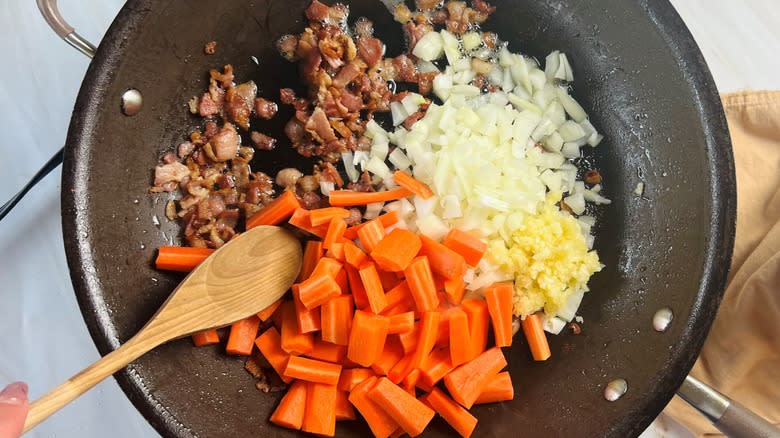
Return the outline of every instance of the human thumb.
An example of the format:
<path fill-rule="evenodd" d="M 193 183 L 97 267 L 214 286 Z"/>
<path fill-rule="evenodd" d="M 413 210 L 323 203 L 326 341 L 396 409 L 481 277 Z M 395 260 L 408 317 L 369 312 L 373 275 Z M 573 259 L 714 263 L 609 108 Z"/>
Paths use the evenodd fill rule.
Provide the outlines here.
<path fill-rule="evenodd" d="M 27 394 L 28 388 L 26 384 L 22 382 L 15 382 L 4 388 L 0 393 L 0 438 L 17 438 L 21 435 L 27 415 L 29 407 Z"/>

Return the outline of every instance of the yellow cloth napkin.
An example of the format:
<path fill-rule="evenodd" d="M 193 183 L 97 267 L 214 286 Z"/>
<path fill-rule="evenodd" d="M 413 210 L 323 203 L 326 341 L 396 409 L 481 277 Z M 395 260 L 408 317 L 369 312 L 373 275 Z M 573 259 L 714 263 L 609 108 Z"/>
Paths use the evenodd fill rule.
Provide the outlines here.
<path fill-rule="evenodd" d="M 740 402 L 774 424 L 780 424 L 780 91 L 774 92 L 747 92 L 724 95 L 722 98 L 733 143 L 737 181 L 737 224 L 734 254 L 726 292 L 709 336 L 691 374 L 728 396 Z M 676 396 L 666 408 L 665 412 L 684 425 L 697 436 L 723 436 L 705 419 Z"/>

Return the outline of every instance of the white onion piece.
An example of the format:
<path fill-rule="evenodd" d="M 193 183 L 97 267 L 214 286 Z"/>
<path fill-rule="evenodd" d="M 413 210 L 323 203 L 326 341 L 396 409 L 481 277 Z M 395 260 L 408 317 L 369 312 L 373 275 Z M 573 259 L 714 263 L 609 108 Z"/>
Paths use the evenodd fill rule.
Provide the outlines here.
<path fill-rule="evenodd" d="M 362 171 L 366 170 L 366 166 L 370 158 L 368 151 L 354 151 L 353 166 L 359 166 L 360 170 Z"/>
<path fill-rule="evenodd" d="M 573 320 L 580 305 L 584 295 L 584 291 L 579 291 L 572 294 L 566 302 L 557 312 L 556 316 L 568 322 Z"/>
<path fill-rule="evenodd" d="M 562 53 L 560 55 L 560 61 L 561 65 L 564 69 L 564 78 L 559 78 L 571 83 L 574 80 L 573 71 L 570 63 L 568 59 L 566 54 Z"/>
<path fill-rule="evenodd" d="M 525 91 L 529 93 L 532 91 L 532 86 L 530 78 L 529 73 L 528 65 L 523 57 L 519 55 L 515 55 L 520 59 L 512 65 L 510 69 L 514 82 L 522 86 Z"/>
<path fill-rule="evenodd" d="M 462 35 L 462 39 L 463 47 L 466 52 L 470 52 L 475 49 L 479 48 L 482 43 L 481 35 L 477 32 L 468 32 Z"/>
<path fill-rule="evenodd" d="M 408 157 L 404 153 L 400 148 L 396 148 L 389 154 L 388 158 L 391 164 L 398 170 L 405 170 L 409 168 L 412 164 Z"/>
<path fill-rule="evenodd" d="M 533 90 L 527 90 L 530 92 L 543 88 L 547 82 L 547 78 L 544 71 L 538 69 L 529 70 L 529 80 L 532 85 Z"/>
<path fill-rule="evenodd" d="M 436 60 L 442 57 L 444 50 L 442 35 L 436 32 L 428 32 L 421 38 L 417 42 L 412 52 L 412 54 L 425 61 L 431 61 Z"/>
<path fill-rule="evenodd" d="M 359 177 L 359 173 L 355 166 L 353 153 L 350 150 L 341 154 L 343 164 L 348 178 L 351 182 L 355 182 Z"/>
<path fill-rule="evenodd" d="M 445 223 L 435 215 L 428 215 L 428 216 L 416 219 L 415 223 L 420 233 L 434 240 L 439 241 L 445 237 L 449 233 L 449 229 Z"/>
<path fill-rule="evenodd" d="M 545 68 L 544 72 L 548 80 L 553 80 L 557 71 L 558 71 L 560 64 L 560 60 L 559 51 L 555 50 L 548 55 L 545 59 Z"/>
<path fill-rule="evenodd" d="M 380 178 L 382 180 L 388 179 L 392 176 L 389 168 L 384 161 L 376 157 L 371 157 L 366 166 L 366 170 L 375 176 Z"/>
<path fill-rule="evenodd" d="M 462 95 L 466 97 L 475 97 L 480 95 L 480 89 L 475 86 L 471 85 L 458 84 L 451 87 L 451 94 L 457 94 Z"/>
<path fill-rule="evenodd" d="M 585 206 L 586 206 L 584 197 L 582 193 L 576 193 L 563 199 L 565 203 L 569 206 L 574 213 L 578 215 L 585 212 Z"/>
<path fill-rule="evenodd" d="M 384 202 L 378 202 L 376 203 L 370 203 L 366 205 L 366 209 L 363 218 L 366 220 L 370 220 L 374 219 L 379 216 L 384 206 Z"/>
<path fill-rule="evenodd" d="M 447 74 L 439 74 L 434 78 L 433 83 L 433 90 L 437 97 L 443 101 L 446 101 L 450 96 L 453 84 L 452 76 Z"/>
<path fill-rule="evenodd" d="M 545 314 L 542 321 L 542 326 L 545 331 L 551 334 L 558 335 L 563 329 L 566 325 L 566 321 L 557 317 L 553 316 L 551 317 Z"/>
<path fill-rule="evenodd" d="M 441 71 L 436 67 L 436 65 L 431 62 L 420 59 L 416 64 L 418 72 L 423 73 L 437 72 L 437 73 Z"/>
<path fill-rule="evenodd" d="M 581 123 L 587 119 L 587 115 L 583 108 L 578 104 L 574 98 L 569 95 L 567 91 L 563 88 L 558 87 L 556 90 L 558 99 L 563 106 L 567 114 L 576 122 Z"/>
<path fill-rule="evenodd" d="M 594 203 L 598 205 L 606 205 L 611 204 L 611 200 L 604 197 L 598 193 L 594 192 L 591 190 L 587 190 L 582 193 L 586 201 Z"/>
<path fill-rule="evenodd" d="M 404 108 L 409 115 L 416 113 L 421 105 L 425 103 L 425 99 L 422 95 L 415 93 L 410 93 L 403 98 L 401 102 Z"/>
<path fill-rule="evenodd" d="M 403 105 L 399 102 L 391 102 L 390 106 L 392 118 L 392 122 L 395 127 L 402 124 L 410 114 L 407 113 Z"/>
<path fill-rule="evenodd" d="M 374 137 L 371 149 L 369 153 L 371 157 L 375 157 L 383 161 L 387 158 L 387 156 L 389 149 L 389 139 L 383 135 L 379 134 Z"/>
<path fill-rule="evenodd" d="M 334 190 L 335 188 L 335 183 L 330 181 L 320 181 L 319 185 L 321 193 L 325 196 L 329 196 L 330 192 Z"/>
<path fill-rule="evenodd" d="M 586 134 L 583 128 L 577 123 L 571 120 L 567 120 L 559 127 L 558 132 L 562 138 L 566 142 L 574 142 L 586 138 Z"/>
<path fill-rule="evenodd" d="M 445 219 L 451 219 L 458 218 L 462 217 L 462 212 L 459 200 L 457 196 L 453 195 L 447 195 L 442 198 L 441 201 L 443 209 L 442 217 Z"/>
<path fill-rule="evenodd" d="M 381 134 L 387 137 L 388 133 L 373 119 L 372 119 L 367 122 L 366 126 L 365 135 L 372 140 L 374 136 L 378 134 Z"/>
<path fill-rule="evenodd" d="M 562 147 L 561 152 L 567 159 L 572 159 L 580 157 L 580 147 L 577 143 L 569 142 L 565 142 Z"/>
<path fill-rule="evenodd" d="M 424 199 L 419 196 L 414 196 L 412 201 L 414 206 L 415 211 L 418 217 L 425 217 L 433 214 L 436 204 L 438 200 L 436 196 L 426 199 Z"/>
<path fill-rule="evenodd" d="M 447 60 L 450 65 L 454 65 L 461 57 L 460 46 L 459 48 L 460 43 L 455 35 L 443 29 L 440 33 L 443 45 L 443 49 L 446 56 Z"/>
<path fill-rule="evenodd" d="M 516 60 L 514 58 L 513 54 L 509 51 L 507 46 L 505 44 L 499 51 L 498 55 L 499 65 L 502 67 L 510 67 L 515 64 Z M 465 35 L 464 37 L 464 46 L 465 44 Z"/>

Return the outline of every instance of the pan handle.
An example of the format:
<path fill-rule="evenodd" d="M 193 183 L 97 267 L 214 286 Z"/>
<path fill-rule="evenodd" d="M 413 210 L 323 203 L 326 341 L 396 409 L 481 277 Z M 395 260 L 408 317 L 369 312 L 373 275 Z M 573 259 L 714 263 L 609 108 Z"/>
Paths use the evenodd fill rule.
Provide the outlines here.
<path fill-rule="evenodd" d="M 678 391 L 679 396 L 706 417 L 722 432 L 730 438 L 780 438 L 780 429 L 739 403 L 731 399 L 695 378 L 688 375 Z"/>
<path fill-rule="evenodd" d="M 96 50 L 95 46 L 76 32 L 73 27 L 69 25 L 61 15 L 57 7 L 57 0 L 36 0 L 37 5 L 44 18 L 55 33 L 60 36 L 63 40 L 83 54 L 90 58 L 94 57 Z"/>

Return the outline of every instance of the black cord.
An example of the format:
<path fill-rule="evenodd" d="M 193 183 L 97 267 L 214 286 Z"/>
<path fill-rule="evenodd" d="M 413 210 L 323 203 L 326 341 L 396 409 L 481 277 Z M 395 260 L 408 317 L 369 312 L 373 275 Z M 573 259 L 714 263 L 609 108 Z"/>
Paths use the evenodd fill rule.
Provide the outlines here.
<path fill-rule="evenodd" d="M 28 192 L 31 189 L 54 169 L 63 162 L 64 148 L 61 148 L 33 177 L 23 188 L 0 208 L 0 221 L 4 218 Z"/>

